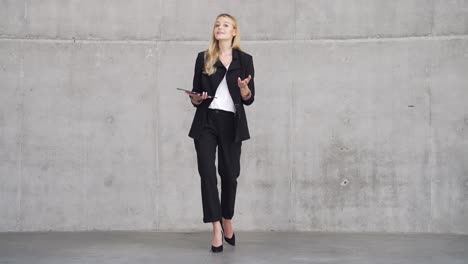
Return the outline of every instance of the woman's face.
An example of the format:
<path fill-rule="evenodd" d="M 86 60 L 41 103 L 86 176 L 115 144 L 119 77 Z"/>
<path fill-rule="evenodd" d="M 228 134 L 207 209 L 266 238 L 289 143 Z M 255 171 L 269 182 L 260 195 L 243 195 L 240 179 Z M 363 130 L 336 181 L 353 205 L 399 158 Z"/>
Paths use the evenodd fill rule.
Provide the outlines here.
<path fill-rule="evenodd" d="M 230 18 L 226 17 L 219 17 L 216 21 L 214 26 L 214 30 L 213 33 L 215 37 L 218 41 L 221 40 L 231 40 L 236 34 L 236 30 L 233 26 L 233 22 Z"/>

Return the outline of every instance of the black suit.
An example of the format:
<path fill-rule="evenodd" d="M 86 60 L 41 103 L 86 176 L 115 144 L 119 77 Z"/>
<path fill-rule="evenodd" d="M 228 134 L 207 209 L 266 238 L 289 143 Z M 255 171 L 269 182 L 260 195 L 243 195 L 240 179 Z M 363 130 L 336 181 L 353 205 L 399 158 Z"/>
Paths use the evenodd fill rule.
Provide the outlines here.
<path fill-rule="evenodd" d="M 237 142 L 249 139 L 250 137 L 244 105 L 249 105 L 253 103 L 255 95 L 254 72 L 253 60 L 251 55 L 239 50 L 233 50 L 232 55 L 232 61 L 229 67 L 226 77 L 227 84 L 236 109 L 236 117 L 235 140 Z M 193 91 L 198 93 L 207 92 L 209 95 L 214 96 L 217 88 L 226 73 L 226 69 L 219 59 L 215 65 L 217 69 L 213 75 L 209 76 L 203 73 L 204 63 L 204 52 L 200 52 L 197 57 L 195 67 L 195 71 L 193 81 Z M 197 108 L 189 134 L 189 136 L 195 139 L 200 136 L 200 131 L 205 123 L 209 105 L 211 104 L 212 99 L 208 99 L 203 101 L 200 105 L 195 105 Z M 238 76 L 243 80 L 249 76 L 250 74 L 252 78 L 248 85 L 251 92 L 251 96 L 249 100 L 244 101 L 241 97 L 237 81 Z"/>
<path fill-rule="evenodd" d="M 253 61 L 251 56 L 239 50 L 232 50 L 232 60 L 227 70 L 220 60 L 215 63 L 216 72 L 210 76 L 203 73 L 204 63 L 204 52 L 200 52 L 196 60 L 193 84 L 193 91 L 199 93 L 206 92 L 211 96 L 215 96 L 217 88 L 225 76 L 229 92 L 233 101 L 236 113 L 218 110 L 208 109 L 213 99 L 207 99 L 198 105 L 193 105 L 197 108 L 189 134 L 194 140 L 197 156 L 198 169 L 201 179 L 201 187 L 203 210 L 203 222 L 211 222 L 220 221 L 222 217 L 229 219 L 233 218 L 237 184 L 237 179 L 240 174 L 240 158 L 242 141 L 250 138 L 244 106 L 253 103 L 255 94 Z M 249 99 L 244 101 L 241 96 L 237 78 L 245 79 L 249 75 L 253 76 L 248 85 L 251 95 Z M 221 203 L 218 196 L 215 156 L 218 147 L 218 169 L 221 179 Z"/>

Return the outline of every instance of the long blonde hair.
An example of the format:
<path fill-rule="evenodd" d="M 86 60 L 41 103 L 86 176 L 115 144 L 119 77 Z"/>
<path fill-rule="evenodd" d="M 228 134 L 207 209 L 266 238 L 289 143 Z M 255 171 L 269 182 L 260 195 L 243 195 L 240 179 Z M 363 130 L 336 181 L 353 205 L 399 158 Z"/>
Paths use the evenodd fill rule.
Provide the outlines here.
<path fill-rule="evenodd" d="M 218 41 L 215 37 L 213 31 L 212 31 L 210 44 L 208 49 L 205 52 L 205 58 L 204 73 L 211 75 L 216 72 L 216 67 L 213 66 L 217 61 L 220 54 L 220 50 Z M 231 47 L 234 49 L 240 50 L 240 33 L 238 25 L 236 18 L 231 15 L 227 14 L 221 14 L 216 17 L 216 20 L 221 17 L 226 17 L 232 20 L 233 24 L 233 28 L 236 29 L 236 34 L 232 40 Z"/>

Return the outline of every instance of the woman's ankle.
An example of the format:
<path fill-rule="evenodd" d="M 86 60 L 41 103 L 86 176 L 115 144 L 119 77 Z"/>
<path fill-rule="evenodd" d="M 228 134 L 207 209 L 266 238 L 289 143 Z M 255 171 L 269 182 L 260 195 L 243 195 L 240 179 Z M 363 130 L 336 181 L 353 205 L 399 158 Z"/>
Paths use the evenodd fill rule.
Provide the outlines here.
<path fill-rule="evenodd" d="M 213 227 L 213 231 L 215 232 L 216 231 L 220 231 L 222 230 L 221 221 L 217 221 L 212 223 Z"/>
<path fill-rule="evenodd" d="M 223 217 L 223 224 L 224 232 L 224 236 L 230 238 L 232 237 L 234 232 L 233 229 L 232 224 L 232 220 L 230 219 L 224 219 Z"/>

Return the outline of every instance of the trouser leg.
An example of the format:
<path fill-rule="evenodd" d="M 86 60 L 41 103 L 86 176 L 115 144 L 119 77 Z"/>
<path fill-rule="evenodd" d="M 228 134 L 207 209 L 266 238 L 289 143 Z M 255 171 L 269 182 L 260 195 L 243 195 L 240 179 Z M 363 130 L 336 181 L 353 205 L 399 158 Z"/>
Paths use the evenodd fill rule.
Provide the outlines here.
<path fill-rule="evenodd" d="M 215 131 L 209 126 L 208 126 L 203 129 L 201 136 L 195 141 L 195 146 L 197 154 L 197 158 L 198 168 L 201 180 L 201 188 L 203 211 L 203 222 L 213 222 L 221 220 L 221 210 L 217 185 L 217 179 L 215 163 L 217 140 Z"/>
<path fill-rule="evenodd" d="M 240 164 L 241 142 L 234 142 L 234 115 L 222 114 L 217 120 L 218 127 L 221 131 L 218 136 L 218 169 L 221 179 L 221 209 L 223 218 L 228 219 L 233 219 L 237 187 L 237 179 L 240 173 Z"/>
<path fill-rule="evenodd" d="M 237 179 L 240 173 L 240 164 L 241 143 L 232 143 L 228 146 L 218 147 L 218 170 L 221 177 L 221 202 L 222 214 L 223 218 L 228 219 L 232 219 L 234 212 L 235 202 L 236 198 L 237 184 Z"/>

